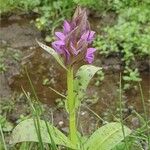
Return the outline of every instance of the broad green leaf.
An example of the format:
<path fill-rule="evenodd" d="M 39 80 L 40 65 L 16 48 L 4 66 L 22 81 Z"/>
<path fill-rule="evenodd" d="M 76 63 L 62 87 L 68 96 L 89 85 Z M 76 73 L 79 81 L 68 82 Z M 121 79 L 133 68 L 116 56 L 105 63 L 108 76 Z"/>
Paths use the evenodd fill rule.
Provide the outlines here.
<path fill-rule="evenodd" d="M 116 146 L 111 150 L 127 150 L 126 147 L 125 142 L 120 142 L 120 143 L 116 145 L 118 146 Z M 129 148 L 129 145 L 128 146 Z"/>
<path fill-rule="evenodd" d="M 15 144 L 21 142 L 38 142 L 38 139 L 36 131 L 34 124 L 34 120 L 32 119 L 28 119 L 24 121 L 23 121 L 17 125 L 14 129 L 12 133 L 12 135 L 11 139 L 10 144 Z M 48 123 L 49 128 L 51 135 L 52 138 L 56 145 L 60 145 L 74 149 L 75 149 L 75 147 L 67 137 L 61 132 L 56 128 Z M 47 127 L 46 126 L 45 121 L 41 120 L 40 121 L 40 125 L 42 141 L 45 143 L 51 143 L 51 139 L 48 133 Z"/>
<path fill-rule="evenodd" d="M 85 145 L 85 149 L 92 150 L 111 150 L 113 148 L 123 140 L 124 138 L 122 130 L 122 125 L 120 123 L 114 122 L 113 123 L 109 123 L 107 124 L 95 131 L 87 141 L 87 143 Z M 131 132 L 131 130 L 125 126 L 124 127 L 125 136 L 128 136 Z"/>
<path fill-rule="evenodd" d="M 100 70 L 101 68 L 102 70 L 102 68 L 90 65 L 84 65 L 80 67 L 76 74 L 74 84 L 74 90 L 76 98 L 75 97 L 76 101 L 75 99 L 76 104 L 75 104 L 77 108 L 80 104 L 80 103 L 83 99 L 88 85 L 90 81 L 96 72 Z"/>
<path fill-rule="evenodd" d="M 67 70 L 67 69 L 63 63 L 62 59 L 60 57 L 57 53 L 58 52 L 54 52 L 56 51 L 54 50 L 50 47 L 38 41 L 37 42 L 41 48 L 42 48 L 47 52 L 53 56 L 56 60 L 63 68 Z"/>

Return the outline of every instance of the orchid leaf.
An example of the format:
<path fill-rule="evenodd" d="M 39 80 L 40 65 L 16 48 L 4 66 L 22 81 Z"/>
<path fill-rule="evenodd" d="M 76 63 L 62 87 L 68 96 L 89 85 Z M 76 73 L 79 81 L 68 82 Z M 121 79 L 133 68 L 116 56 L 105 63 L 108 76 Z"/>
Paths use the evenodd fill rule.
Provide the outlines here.
<path fill-rule="evenodd" d="M 80 67 L 76 74 L 74 82 L 74 88 L 75 96 L 75 100 L 76 104 L 75 104 L 77 108 L 79 107 L 80 103 L 83 99 L 88 85 L 90 81 L 95 74 L 95 73 L 101 69 L 102 69 L 102 68 L 91 65 L 84 65 Z"/>
<path fill-rule="evenodd" d="M 63 62 L 58 54 L 55 50 L 48 46 L 38 41 L 37 42 L 41 48 L 42 48 L 47 52 L 53 56 L 56 60 L 63 68 L 67 70 L 67 69 L 63 63 Z"/>
<path fill-rule="evenodd" d="M 85 145 L 84 144 L 85 149 L 92 150 L 110 150 L 112 149 L 124 139 L 124 137 L 122 129 L 122 125 L 120 123 L 114 122 L 113 123 L 109 123 L 107 124 L 95 131 L 87 141 Z M 125 126 L 124 125 L 124 130 L 125 136 L 128 136 L 131 132 L 131 130 Z"/>
<path fill-rule="evenodd" d="M 35 126 L 34 121 L 33 119 L 27 119 L 18 124 L 14 129 L 12 133 L 12 135 L 11 139 L 10 144 L 14 144 L 22 142 L 38 142 L 38 137 L 37 135 Z M 51 124 L 47 122 L 51 136 L 53 140 L 56 145 L 61 145 L 70 148 L 75 149 L 75 147 L 67 137 L 60 131 L 55 127 L 51 125 Z M 48 133 L 48 130 L 45 121 L 41 120 L 40 121 L 40 127 L 41 135 L 43 143 L 47 143 L 52 144 L 51 139 Z"/>

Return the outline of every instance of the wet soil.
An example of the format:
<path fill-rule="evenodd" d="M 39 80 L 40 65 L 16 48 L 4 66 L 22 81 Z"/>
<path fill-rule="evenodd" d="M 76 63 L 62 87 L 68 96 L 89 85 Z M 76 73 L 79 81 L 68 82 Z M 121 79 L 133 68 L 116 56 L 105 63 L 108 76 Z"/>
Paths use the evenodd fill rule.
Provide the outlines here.
<path fill-rule="evenodd" d="M 3 18 L 1 21 L 0 28 L 1 26 L 0 36 L 0 40 L 3 41 L 7 42 L 12 48 L 21 48 L 21 49 L 25 47 L 36 46 L 35 38 L 40 38 L 40 32 L 37 31 L 33 23 L 32 22 L 33 17 L 32 17 L 25 15 L 17 16 L 13 15 L 8 18 Z"/>
<path fill-rule="evenodd" d="M 46 114 L 46 118 L 50 119 L 51 113 L 51 108 L 53 109 L 54 123 L 67 133 L 67 115 L 62 108 L 57 109 L 58 105 L 56 102 L 60 96 L 53 92 L 49 87 L 56 89 L 65 95 L 66 89 L 66 75 L 63 69 L 57 64 L 55 60 L 40 48 L 38 46 L 35 41 L 35 38 L 41 39 L 41 34 L 34 26 L 31 22 L 31 18 L 24 16 L 11 16 L 8 18 L 1 20 L 1 25 L 0 38 L 1 44 L 0 48 L 9 51 L 16 52 L 20 53 L 20 59 L 17 61 L 9 57 L 5 57 L 5 62 L 7 66 L 7 70 L 3 73 L 0 73 L 0 102 L 5 101 L 10 101 L 10 97 L 14 97 L 15 104 L 13 110 L 8 114 L 8 118 L 13 122 L 16 122 L 19 118 L 21 114 L 27 115 L 30 113 L 26 99 L 22 95 L 18 97 L 22 92 L 22 88 L 27 92 L 31 92 L 30 84 L 24 69 L 25 65 L 27 68 L 27 70 L 32 81 L 40 101 L 44 103 L 44 106 L 47 110 Z M 99 86 L 95 86 L 97 75 L 91 82 L 87 91 L 88 96 L 87 101 L 85 101 L 79 114 L 79 119 L 82 125 L 81 131 L 85 133 L 88 133 L 92 131 L 98 126 L 102 124 L 102 123 L 91 111 L 86 108 L 87 106 L 90 108 L 105 120 L 107 121 L 111 121 L 118 117 L 119 99 L 119 81 L 121 69 L 121 63 L 118 57 L 103 58 L 97 54 L 97 58 L 95 62 L 95 65 L 103 67 L 103 70 L 105 74 L 105 78 L 100 84 Z M 131 111 L 135 110 L 139 113 L 143 114 L 143 110 L 140 93 L 138 85 L 136 89 L 124 92 L 122 96 L 122 100 L 124 119 L 126 119 L 126 123 L 133 128 L 139 126 L 139 121 L 137 117 Z M 141 84 L 142 86 L 149 117 L 150 119 L 150 85 L 150 72 L 146 71 L 141 73 L 142 80 Z"/>

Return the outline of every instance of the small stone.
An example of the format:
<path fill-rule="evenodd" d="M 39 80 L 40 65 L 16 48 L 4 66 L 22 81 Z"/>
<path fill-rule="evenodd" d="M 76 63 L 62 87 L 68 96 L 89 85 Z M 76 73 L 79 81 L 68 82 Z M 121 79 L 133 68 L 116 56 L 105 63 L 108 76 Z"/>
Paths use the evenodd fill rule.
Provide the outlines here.
<path fill-rule="evenodd" d="M 104 112 L 103 114 L 104 116 L 108 116 L 108 112 Z"/>
<path fill-rule="evenodd" d="M 116 111 L 119 112 L 120 112 L 120 108 L 117 108 Z"/>
<path fill-rule="evenodd" d="M 103 121 L 102 124 L 104 125 L 108 123 L 107 121 Z"/>
<path fill-rule="evenodd" d="M 134 110 L 134 107 L 130 105 L 128 108 L 128 109 L 133 110 Z"/>
<path fill-rule="evenodd" d="M 28 47 L 30 48 L 28 49 L 32 50 L 36 48 L 35 46 Z"/>
<path fill-rule="evenodd" d="M 3 40 L 1 40 L 1 44 L 3 45 L 7 45 L 7 41 Z"/>
<path fill-rule="evenodd" d="M 135 127 L 139 126 L 140 123 L 138 118 L 137 117 L 134 117 L 134 119 L 133 117 L 131 121 L 133 125 Z"/>
<path fill-rule="evenodd" d="M 66 133 L 69 133 L 69 128 L 68 127 L 64 127 L 63 129 L 62 127 L 62 131 Z"/>
<path fill-rule="evenodd" d="M 125 112 L 123 113 L 125 113 L 129 112 L 128 111 L 127 107 L 126 109 L 125 107 L 123 111 Z"/>
<path fill-rule="evenodd" d="M 63 121 L 59 121 L 58 125 L 59 123 L 59 126 L 61 126 L 65 123 Z"/>
<path fill-rule="evenodd" d="M 81 116 L 84 116 L 86 113 L 87 112 L 81 112 Z"/>

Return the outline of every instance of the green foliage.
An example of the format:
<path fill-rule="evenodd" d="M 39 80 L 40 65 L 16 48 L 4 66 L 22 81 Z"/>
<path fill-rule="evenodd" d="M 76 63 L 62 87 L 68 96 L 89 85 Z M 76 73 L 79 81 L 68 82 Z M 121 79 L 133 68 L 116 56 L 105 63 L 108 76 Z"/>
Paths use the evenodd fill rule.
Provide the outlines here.
<path fill-rule="evenodd" d="M 24 121 L 23 121 L 15 127 L 15 128 L 12 133 L 11 141 L 10 142 L 11 144 L 15 144 L 21 142 L 38 142 L 38 137 L 36 132 L 36 128 L 33 119 L 28 119 Z M 68 147 L 74 149 L 75 147 L 63 133 L 62 133 L 56 128 L 48 123 L 48 129 L 45 122 L 46 121 L 40 120 L 40 128 L 42 140 L 45 143 L 51 143 L 51 140 L 49 136 L 48 130 L 50 130 L 51 135 L 54 141 L 57 145 L 62 145 L 66 147 Z"/>
<path fill-rule="evenodd" d="M 27 1 L 21 0 L 4 0 L 6 1 L 0 0 L 0 13 L 6 13 L 17 10 L 26 11 L 26 12 L 30 11 L 36 7 L 40 4 L 41 0 L 25 0 Z"/>
<path fill-rule="evenodd" d="M 124 138 L 122 130 L 122 125 L 119 123 L 109 123 L 105 125 L 94 132 L 86 142 L 85 147 L 85 149 L 92 150 L 97 150 L 101 149 L 102 150 L 111 150 L 113 148 L 123 140 Z M 130 128 L 124 127 L 125 132 L 125 136 L 128 136 L 131 132 Z"/>
<path fill-rule="evenodd" d="M 6 51 L 2 50 L 0 52 L 0 73 L 5 72 L 7 67 L 6 66 L 4 62 L 5 58 L 5 54 L 4 56 L 5 52 Z"/>
<path fill-rule="evenodd" d="M 52 49 L 52 48 L 45 45 L 38 41 L 37 42 L 39 45 L 41 47 L 47 52 L 54 57 L 59 64 L 65 69 L 66 69 L 66 68 L 61 59 L 57 52 Z"/>
<path fill-rule="evenodd" d="M 110 150 L 116 146 L 116 145 L 122 141 L 124 137 L 122 131 L 122 127 L 120 123 L 108 123 L 94 132 L 89 139 L 84 140 L 84 143 L 82 143 L 85 150 L 87 149 L 92 150 L 96 150 L 100 148 L 102 149 L 100 150 Z M 23 121 L 15 127 L 14 131 L 13 129 L 11 140 L 10 143 L 13 144 L 19 143 L 22 142 L 38 142 L 38 139 L 33 119 L 28 119 L 24 121 Z M 70 141 L 66 136 L 53 126 L 48 123 L 48 125 L 53 141 L 54 139 L 55 144 L 60 145 L 74 149 L 77 149 Z M 51 140 L 49 136 L 47 127 L 45 123 L 45 121 L 40 120 L 40 128 L 41 132 L 42 140 L 44 143 L 51 143 Z M 125 129 L 125 135 L 128 136 L 131 132 L 131 130 L 126 127 L 124 127 Z"/>
<path fill-rule="evenodd" d="M 141 0 L 143 1 L 139 0 L 112 0 L 111 3 L 112 8 L 110 9 L 117 11 L 117 12 L 125 8 L 133 7 L 138 6 L 142 4 L 147 4 L 145 5 L 150 4 L 149 0 Z"/>
<path fill-rule="evenodd" d="M 133 70 L 129 68 L 127 68 L 124 70 L 124 74 L 123 79 L 125 82 L 124 86 L 124 90 L 129 89 L 134 85 L 130 84 L 133 82 L 137 82 L 141 81 L 141 79 L 137 68 Z"/>
<path fill-rule="evenodd" d="M 15 2 L 12 0 L 5 0 L 5 2 L 2 0 L 0 0 L 0 14 L 6 12 L 10 11 L 15 8 Z M 18 0 L 16 0 L 16 1 L 17 1 Z"/>
<path fill-rule="evenodd" d="M 57 108 L 65 108 L 65 99 L 57 98 L 55 101 L 55 102 L 57 106 Z"/>
<path fill-rule="evenodd" d="M 0 62 L 0 72 L 5 72 L 6 71 L 6 67 L 3 62 Z"/>
<path fill-rule="evenodd" d="M 0 14 L 4 13 L 15 12 L 24 12 L 28 13 L 33 12 L 38 14 L 38 18 L 36 18 L 35 23 L 36 27 L 40 30 L 44 30 L 48 32 L 53 33 L 53 32 L 55 28 L 60 26 L 60 22 L 61 24 L 64 19 L 64 15 L 67 18 L 69 18 L 76 6 L 76 5 L 73 1 L 73 0 L 33 0 L 4 0 L 6 1 L 0 0 Z M 51 39 L 52 38 L 48 37 L 45 39 L 50 41 Z"/>
<path fill-rule="evenodd" d="M 147 3 L 137 2 L 141 4 L 139 5 L 135 4 L 135 3 L 124 5 L 119 9 L 118 13 L 118 19 L 117 23 L 113 26 L 108 26 L 103 29 L 104 33 L 103 35 L 99 35 L 96 40 L 94 44 L 97 48 L 99 51 L 99 53 L 106 56 L 111 55 L 115 53 L 119 53 L 121 57 L 121 61 L 124 62 L 125 69 L 124 74 L 125 72 L 125 78 L 124 76 L 125 81 L 140 81 L 140 77 L 138 72 L 138 68 L 134 69 L 134 62 L 135 62 L 143 58 L 144 58 L 148 57 L 150 53 L 150 48 L 149 50 L 150 44 L 150 34 L 149 36 L 150 30 L 149 24 L 150 22 L 150 15 L 149 10 L 150 8 L 145 4 Z M 126 7 L 129 6 L 131 7 Z M 128 75 L 128 80 L 127 78 Z"/>
<path fill-rule="evenodd" d="M 17 51 L 15 49 L 9 48 L 1 48 L 0 51 L 0 73 L 2 73 L 6 71 L 7 71 L 8 66 L 7 65 L 6 60 L 9 60 L 10 59 L 17 62 L 18 61 L 20 60 L 21 56 L 21 54 Z"/>
<path fill-rule="evenodd" d="M 101 70 L 100 69 L 97 73 L 97 75 L 96 79 L 95 86 L 99 86 L 101 83 L 102 80 L 103 82 L 104 78 L 104 72 Z"/>
<path fill-rule="evenodd" d="M 72 0 L 77 4 L 88 8 L 92 8 L 90 9 L 98 11 L 101 12 L 99 11 L 104 11 L 106 7 L 107 5 L 108 7 L 109 1 L 110 0 L 104 0 L 106 1 L 102 0 Z"/>
<path fill-rule="evenodd" d="M 44 148 L 44 143 L 48 143 L 52 145 L 60 145 L 74 149 L 79 149 L 76 147 L 83 147 L 79 144 L 81 144 L 82 136 L 80 141 L 80 139 L 74 139 L 78 136 L 76 136 L 77 131 L 75 119 L 75 110 L 76 112 L 75 105 L 77 108 L 80 106 L 80 102 L 84 97 L 86 89 L 91 79 L 97 71 L 101 69 L 100 67 L 96 67 L 91 65 L 84 65 L 79 68 L 79 69 L 76 74 L 75 80 L 73 80 L 73 69 L 70 70 L 70 67 L 67 71 L 67 83 L 69 83 L 67 87 L 68 87 L 68 94 L 67 98 L 69 114 L 69 130 L 70 130 L 69 134 L 70 140 L 62 133 L 56 128 L 52 125 L 45 121 L 40 120 L 39 118 L 40 114 L 37 112 L 37 108 L 32 103 L 29 96 L 24 92 L 27 98 L 30 102 L 30 104 L 33 110 L 33 115 L 34 119 L 28 119 L 24 121 L 23 121 L 16 126 L 12 133 L 11 143 L 14 144 L 22 142 L 39 142 L 40 146 L 40 149 L 43 150 Z M 120 123 L 110 123 L 100 128 L 92 134 L 92 135 L 86 142 L 84 146 L 83 144 L 84 149 L 90 149 L 92 150 L 94 145 L 94 149 L 96 150 L 100 148 L 103 150 L 110 150 L 123 140 L 125 136 L 129 135 L 131 131 L 126 127 L 124 127 L 124 131 L 125 135 L 123 135 L 122 126 Z M 59 55 L 56 55 L 52 49 L 45 45 L 39 42 L 38 43 L 41 47 L 52 55 L 60 65 L 64 68 L 64 65 L 60 58 L 59 60 Z M 28 74 L 27 72 L 27 74 L 32 90 L 37 101 L 38 101 L 37 94 L 36 96 L 35 90 Z M 71 103 L 74 102 L 74 99 L 76 103 Z M 57 149 L 56 147 L 53 149 Z"/>
<path fill-rule="evenodd" d="M 77 4 L 78 4 L 103 13 L 109 10 L 113 11 L 118 15 L 118 19 L 115 25 L 107 27 L 103 30 L 104 34 L 97 37 L 95 44 L 100 54 L 107 56 L 117 53 L 121 56 L 121 60 L 125 65 L 123 80 L 126 82 L 137 82 L 141 80 L 140 75 L 137 68 L 134 68 L 133 64 L 137 58 L 145 58 L 149 55 L 150 39 L 149 31 L 150 33 L 149 21 L 150 15 L 148 5 L 149 1 L 147 0 L 139 1 L 141 0 L 94 0 L 96 1 L 90 0 L 50 0 L 52 1 L 44 0 L 26 0 L 28 1 L 20 0 L 6 0 L 0 3 L 1 13 L 5 12 L 9 12 L 13 10 L 30 11 L 36 12 L 39 16 L 36 20 L 36 25 L 38 29 L 53 32 L 55 28 L 59 27 L 60 23 L 64 20 L 64 16 L 69 18 Z M 33 114 L 34 119 L 27 119 L 23 116 L 20 120 L 25 120 L 18 124 L 12 133 L 11 143 L 13 144 L 21 142 L 20 149 L 28 149 L 28 142 L 34 144 L 38 144 L 33 148 L 42 150 L 49 145 L 49 149 L 55 150 L 57 149 L 56 145 L 62 145 L 74 149 L 78 149 L 72 143 L 68 137 L 67 137 L 52 125 L 45 121 L 39 119 L 42 113 L 41 107 L 37 106 L 39 100 L 36 94 L 28 74 L 27 74 L 31 86 L 32 92 L 37 102 L 36 104 L 30 104 L 33 110 Z M 130 149 L 135 149 L 136 145 L 140 146 L 141 150 L 141 144 L 138 145 L 139 141 L 148 141 L 145 133 L 149 128 L 149 123 L 144 121 L 144 125 L 138 129 L 129 137 L 131 130 L 124 126 L 125 136 L 123 133 L 122 124 L 118 123 L 109 123 L 95 131 L 88 139 L 79 135 L 77 144 L 81 149 L 97 150 L 101 149 L 102 150 L 124 150 L 125 146 L 124 137 L 127 136 L 127 142 Z M 80 104 L 84 98 L 87 87 L 90 81 L 97 71 L 100 70 L 98 74 L 99 76 L 100 74 L 99 81 L 103 80 L 104 76 L 101 70 L 101 68 L 89 65 L 84 65 L 78 70 L 74 80 L 70 86 L 68 86 L 68 92 L 71 88 L 71 94 L 70 99 L 77 108 L 79 108 Z M 55 59 L 64 69 L 68 71 L 60 57 L 53 49 L 39 42 L 38 43 L 41 47 L 55 58 Z M 12 127 L 7 121 L 6 117 L 0 116 L 0 122 L 2 125 L 4 131 L 11 131 Z M 0 72 L 4 72 L 6 68 L 4 61 L 4 55 L 0 53 Z M 69 116 L 73 115 L 69 120 L 73 126 L 76 122 L 75 110 L 70 109 Z M 42 85 L 49 85 L 52 80 L 45 79 Z M 61 103 L 61 98 L 57 102 L 59 107 L 63 107 L 65 103 Z M 12 57 L 17 61 L 20 59 L 17 53 Z M 46 37 L 47 41 L 51 41 L 53 37 Z M 129 88 L 130 84 L 125 84 L 125 89 Z M 24 92 L 27 98 L 27 100 L 31 97 Z M 2 108 L 10 111 L 11 108 Z M 57 91 L 53 89 L 57 94 L 61 95 Z M 61 96 L 67 100 L 69 100 L 65 96 Z M 98 81 L 95 85 L 99 85 Z"/>
<path fill-rule="evenodd" d="M 40 17 L 36 19 L 36 21 L 35 23 L 38 29 L 42 30 L 51 31 L 52 34 L 54 30 L 54 29 L 60 25 L 64 19 L 64 15 L 65 17 L 65 18 L 69 18 L 75 8 L 75 5 L 73 1 L 71 0 L 55 0 L 49 1 L 45 0 L 43 1 L 41 6 L 37 8 L 37 13 L 38 13 Z"/>
<path fill-rule="evenodd" d="M 41 1 L 42 0 L 19 0 L 18 4 L 21 10 L 22 9 L 26 11 L 31 11 L 31 10 L 36 8 L 36 7 L 40 5 Z"/>
<path fill-rule="evenodd" d="M 12 123 L 7 120 L 6 117 L 5 117 L 1 115 L 0 116 L 0 124 L 3 132 L 8 132 L 12 131 L 13 127 Z"/>
<path fill-rule="evenodd" d="M 103 68 L 93 66 L 91 65 L 85 65 L 81 66 L 76 74 L 74 82 L 74 90 L 76 97 L 75 103 L 77 109 L 80 105 L 81 101 L 83 101 L 87 87 L 90 81 L 97 71 L 101 70 Z"/>

